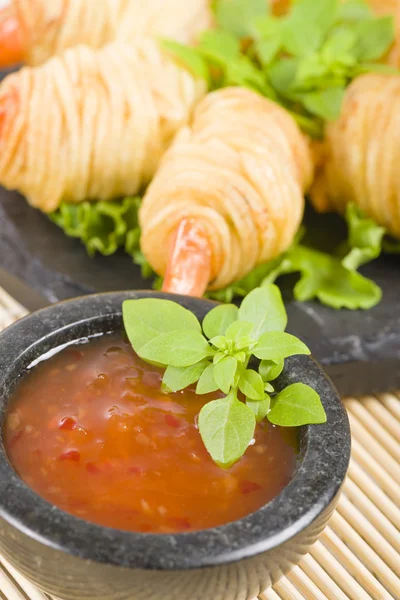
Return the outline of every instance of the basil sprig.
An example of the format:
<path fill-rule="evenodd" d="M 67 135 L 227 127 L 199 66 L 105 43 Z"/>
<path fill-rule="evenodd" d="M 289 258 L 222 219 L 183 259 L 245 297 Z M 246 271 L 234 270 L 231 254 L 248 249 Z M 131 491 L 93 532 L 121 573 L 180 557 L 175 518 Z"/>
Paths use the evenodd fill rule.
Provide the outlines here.
<path fill-rule="evenodd" d="M 214 4 L 217 29 L 204 32 L 197 47 L 190 48 L 172 41 L 165 41 L 164 45 L 190 70 L 198 76 L 206 80 L 211 90 L 233 85 L 247 87 L 279 103 L 290 111 L 302 129 L 314 137 L 321 137 L 324 122 L 336 119 L 339 115 L 346 86 L 359 74 L 373 71 L 398 72 L 379 61 L 386 53 L 395 39 L 394 19 L 390 16 L 376 17 L 364 0 L 299 0 L 293 3 L 289 13 L 283 17 L 275 17 L 268 11 L 265 0 L 217 0 Z"/>
<path fill-rule="evenodd" d="M 177 392 L 197 382 L 196 392 L 200 395 L 220 390 L 225 396 L 205 404 L 200 413 L 198 422 L 200 434 L 210 455 L 218 465 L 227 468 L 240 459 L 253 439 L 256 423 L 266 418 L 276 425 L 291 426 L 322 423 L 326 421 L 326 415 L 318 394 L 310 387 L 302 383 L 292 384 L 277 394 L 272 383 L 282 371 L 285 359 L 290 356 L 310 353 L 309 349 L 296 337 L 285 332 L 287 317 L 280 291 L 274 284 L 268 284 L 249 293 L 239 308 L 231 304 L 217 306 L 208 313 L 201 324 L 193 313 L 173 301 L 153 298 L 149 299 L 128 300 L 123 303 L 123 319 L 126 332 L 135 351 L 142 359 L 166 368 L 162 384 L 165 391 Z M 257 369 L 249 367 L 251 357 L 261 359 Z"/>

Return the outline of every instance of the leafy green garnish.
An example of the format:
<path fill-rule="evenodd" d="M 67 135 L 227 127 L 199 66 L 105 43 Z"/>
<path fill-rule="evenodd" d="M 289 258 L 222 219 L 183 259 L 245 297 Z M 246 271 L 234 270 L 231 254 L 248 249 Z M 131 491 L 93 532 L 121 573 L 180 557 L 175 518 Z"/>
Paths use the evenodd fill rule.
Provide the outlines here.
<path fill-rule="evenodd" d="M 360 309 L 368 309 L 380 302 L 382 294 L 380 288 L 373 282 L 354 270 L 350 270 L 344 266 L 339 258 L 300 244 L 295 244 L 292 248 L 276 260 L 257 267 L 244 278 L 225 289 L 209 294 L 210 297 L 223 301 L 231 301 L 234 296 L 246 296 L 255 286 L 263 286 L 275 281 L 281 276 L 293 273 L 300 274 L 299 278 L 293 289 L 294 298 L 301 302 L 317 299 L 322 303 L 335 309 L 346 308 L 351 310 Z"/>
<path fill-rule="evenodd" d="M 236 297 L 243 297 L 256 288 L 275 281 L 281 276 L 293 273 L 299 274 L 299 279 L 294 288 L 294 298 L 299 301 L 315 299 L 335 309 L 369 309 L 381 300 L 381 290 L 377 285 L 357 272 L 360 266 L 378 257 L 381 252 L 400 253 L 400 242 L 389 238 L 385 230 L 363 214 L 354 204 L 348 204 L 345 217 L 348 227 L 348 240 L 335 252 L 327 253 L 301 242 L 300 236 L 288 251 L 276 259 L 258 266 L 242 279 L 222 290 L 209 293 L 209 297 L 229 303 Z M 135 263 L 142 265 L 142 276 L 147 277 L 155 275 L 139 250 L 140 236 L 138 221 L 139 198 L 127 198 L 120 202 L 99 202 L 76 205 L 62 204 L 59 210 L 51 215 L 52 220 L 65 230 L 67 235 L 81 239 L 91 256 L 96 252 L 108 255 L 123 247 L 134 259 Z M 227 329 L 237 319 L 238 307 L 231 305 L 219 307 L 225 318 L 217 317 L 215 327 L 210 320 L 215 318 L 210 314 L 205 323 L 205 334 L 210 338 L 225 334 Z M 286 318 L 278 315 L 269 315 L 268 319 L 273 319 L 274 328 L 283 330 L 286 325 L 285 321 L 278 325 L 280 319 Z M 251 315 L 246 314 L 246 301 L 241 308 L 241 320 L 253 321 Z M 261 305 L 269 300 L 261 295 L 266 292 L 259 291 Z M 324 226 L 317 222 L 312 225 L 313 230 Z M 159 278 L 154 286 L 159 289 Z"/>
<path fill-rule="evenodd" d="M 326 416 L 318 394 L 305 384 L 295 384 L 276 394 L 271 382 L 282 372 L 285 358 L 297 354 L 309 354 L 309 350 L 300 340 L 284 331 L 287 321 L 287 316 L 279 289 L 273 283 L 251 291 L 239 309 L 234 305 L 217 306 L 208 313 L 201 326 L 196 317 L 183 307 L 169 300 L 153 299 L 126 300 L 123 304 L 123 317 L 125 329 L 133 348 L 142 359 L 166 368 L 163 378 L 163 390 L 178 391 L 197 382 L 196 393 L 205 394 L 220 390 L 226 396 L 205 404 L 200 412 L 198 424 L 200 433 L 207 450 L 217 464 L 227 468 L 240 459 L 253 439 L 256 422 L 267 418 L 274 423 L 281 422 L 286 426 L 326 422 Z M 252 356 L 261 359 L 257 370 L 248 366 Z"/>
<path fill-rule="evenodd" d="M 360 73 L 382 69 L 380 64 L 375 62 L 382 58 L 393 43 L 395 36 L 394 18 L 390 17 L 376 17 L 365 2 L 352 0 L 343 3 L 339 0 L 300 0 L 294 2 L 287 16 L 278 18 L 269 14 L 264 0 L 218 0 L 214 3 L 217 29 L 203 34 L 196 49 L 174 43 L 166 42 L 166 47 L 190 70 L 207 81 L 211 90 L 231 85 L 245 86 L 279 103 L 289 110 L 303 130 L 316 138 L 322 134 L 324 122 L 336 119 L 340 112 L 342 101 L 346 87 Z"/>
<path fill-rule="evenodd" d="M 308 386 L 300 382 L 288 386 L 274 397 L 271 402 L 271 409 L 268 417 L 271 422 L 277 425 L 286 426 L 299 426 L 313 423 L 317 424 L 323 422 L 326 418 L 325 413 L 318 394 Z"/>
<path fill-rule="evenodd" d="M 140 197 L 128 197 L 118 202 L 111 202 L 101 201 L 76 204 L 62 203 L 57 211 L 50 214 L 50 219 L 62 229 L 67 236 L 79 239 L 84 244 L 89 255 L 94 256 L 97 252 L 108 257 L 122 248 L 142 269 L 142 276 L 147 277 L 151 276 L 153 272 L 140 250 L 140 230 L 138 216 L 141 201 Z"/>
<path fill-rule="evenodd" d="M 228 468 L 234 464 L 246 451 L 254 435 L 256 419 L 253 411 L 245 404 L 237 399 L 233 393 L 227 397 L 209 402 L 200 410 L 198 425 L 205 446 L 214 461 L 221 467 Z"/>
<path fill-rule="evenodd" d="M 346 219 L 349 230 L 349 234 L 347 246 L 348 252 L 342 261 L 343 266 L 350 270 L 357 270 L 360 266 L 373 260 L 379 257 L 382 249 L 382 243 L 385 233 L 385 229 L 377 225 L 372 219 L 365 217 L 360 209 L 355 204 L 348 204 L 346 210 Z"/>

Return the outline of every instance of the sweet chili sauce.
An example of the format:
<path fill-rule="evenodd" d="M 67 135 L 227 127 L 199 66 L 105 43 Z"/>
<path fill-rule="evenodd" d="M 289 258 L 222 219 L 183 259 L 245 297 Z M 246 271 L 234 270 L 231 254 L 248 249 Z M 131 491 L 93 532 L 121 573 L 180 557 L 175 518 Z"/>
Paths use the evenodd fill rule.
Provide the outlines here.
<path fill-rule="evenodd" d="M 202 405 L 219 395 L 197 396 L 193 389 L 168 394 L 161 391 L 162 371 L 141 361 L 121 335 L 113 334 L 94 339 L 87 343 L 70 346 L 32 369 L 22 380 L 11 401 L 5 426 L 5 444 L 10 461 L 22 479 L 38 494 L 54 505 L 76 516 L 95 523 L 124 530 L 159 533 L 192 531 L 217 526 L 240 518 L 256 510 L 277 495 L 290 480 L 296 467 L 297 435 L 294 430 L 282 429 L 265 422 L 257 426 L 255 438 L 242 459 L 229 469 L 223 470 L 214 463 L 204 447 L 197 426 L 197 418 Z"/>

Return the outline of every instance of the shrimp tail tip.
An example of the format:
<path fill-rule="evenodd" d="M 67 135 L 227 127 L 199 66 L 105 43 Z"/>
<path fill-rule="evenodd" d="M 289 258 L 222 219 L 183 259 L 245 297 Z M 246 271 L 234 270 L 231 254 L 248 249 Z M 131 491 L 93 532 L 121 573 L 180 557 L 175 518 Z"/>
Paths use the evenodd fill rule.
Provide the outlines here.
<path fill-rule="evenodd" d="M 203 296 L 208 286 L 211 276 L 211 247 L 207 234 L 202 226 L 192 219 L 184 218 L 180 223 L 173 236 L 168 265 L 163 286 L 163 291 L 171 293 L 200 297 Z"/>

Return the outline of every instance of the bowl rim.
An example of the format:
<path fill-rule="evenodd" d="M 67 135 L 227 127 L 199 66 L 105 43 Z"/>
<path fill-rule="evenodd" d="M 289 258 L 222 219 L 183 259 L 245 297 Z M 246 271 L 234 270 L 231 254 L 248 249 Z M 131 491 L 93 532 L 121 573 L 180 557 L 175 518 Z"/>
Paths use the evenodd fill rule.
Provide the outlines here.
<path fill-rule="evenodd" d="M 136 533 L 114 529 L 91 523 L 63 511 L 43 499 L 21 480 L 9 462 L 2 439 L 2 425 L 13 385 L 22 374 L 18 371 L 19 365 L 36 351 L 43 355 L 43 345 L 56 348 L 55 339 L 65 335 L 76 341 L 84 336 L 76 332 L 83 327 L 103 328 L 107 322 L 121 321 L 121 308 L 123 300 L 151 297 L 172 299 L 194 312 L 201 320 L 216 303 L 209 300 L 151 291 L 109 292 L 79 297 L 55 304 L 28 315 L 0 333 L 0 485 L 0 518 L 22 533 L 44 545 L 79 558 L 126 568 L 158 570 L 186 570 L 235 562 L 265 552 L 282 545 L 305 529 L 335 501 L 343 484 L 349 464 L 351 443 L 349 423 L 347 414 L 332 383 L 315 361 L 306 355 L 287 358 L 285 369 L 279 380 L 281 386 L 300 381 L 310 384 L 319 392 L 328 418 L 325 424 L 304 427 L 306 446 L 300 465 L 291 481 L 275 498 L 255 512 L 241 519 L 215 528 L 186 533 L 170 534 L 158 534 Z"/>

